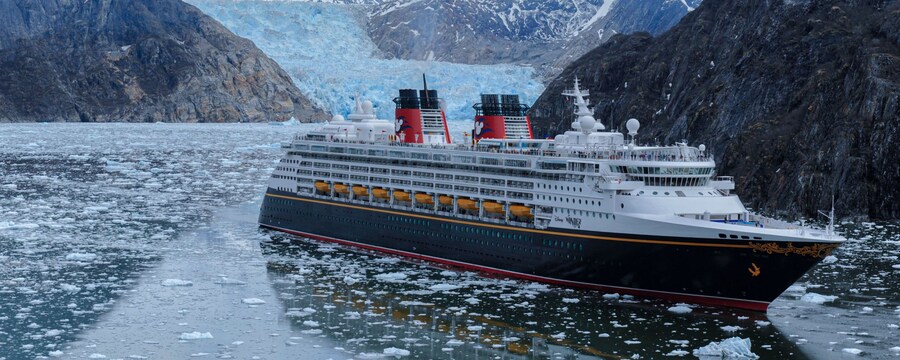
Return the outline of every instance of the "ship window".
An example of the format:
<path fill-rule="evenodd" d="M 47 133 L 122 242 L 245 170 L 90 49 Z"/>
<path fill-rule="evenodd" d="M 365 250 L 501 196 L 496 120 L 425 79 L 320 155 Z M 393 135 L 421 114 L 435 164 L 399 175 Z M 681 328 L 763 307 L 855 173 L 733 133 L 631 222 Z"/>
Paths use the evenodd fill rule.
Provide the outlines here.
<path fill-rule="evenodd" d="M 725 238 L 727 237 L 726 234 L 720 233 L 718 234 L 720 238 Z"/>
<path fill-rule="evenodd" d="M 740 237 L 743 239 L 749 239 L 749 236 L 743 235 Z"/>
<path fill-rule="evenodd" d="M 756 236 L 754 236 L 753 239 L 761 240 L 763 238 Z"/>
<path fill-rule="evenodd" d="M 732 234 L 728 236 L 733 239 L 737 239 L 738 238 L 737 235 Z"/>

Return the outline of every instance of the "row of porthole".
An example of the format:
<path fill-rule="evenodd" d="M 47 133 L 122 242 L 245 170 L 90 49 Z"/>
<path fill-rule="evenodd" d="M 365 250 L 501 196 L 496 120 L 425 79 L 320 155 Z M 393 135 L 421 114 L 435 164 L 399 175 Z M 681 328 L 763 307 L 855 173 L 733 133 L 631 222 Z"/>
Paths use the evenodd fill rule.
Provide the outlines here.
<path fill-rule="evenodd" d="M 723 233 L 719 233 L 718 236 L 721 238 L 727 238 L 736 239 L 740 238 L 742 239 L 749 240 L 750 238 L 749 236 L 745 235 L 740 235 L 740 236 L 733 234 L 729 234 L 727 235 Z M 753 236 L 753 239 L 757 240 L 761 240 L 762 238 L 758 236 Z"/>

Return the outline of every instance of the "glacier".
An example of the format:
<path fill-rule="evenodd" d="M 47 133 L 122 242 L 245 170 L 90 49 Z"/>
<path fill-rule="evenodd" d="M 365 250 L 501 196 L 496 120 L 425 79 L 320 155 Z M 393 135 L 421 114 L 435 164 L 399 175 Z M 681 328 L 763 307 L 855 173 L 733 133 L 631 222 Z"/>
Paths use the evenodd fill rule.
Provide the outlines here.
<path fill-rule="evenodd" d="M 220 22 L 235 34 L 249 39 L 286 70 L 303 93 L 319 106 L 336 114 L 348 115 L 356 96 L 371 100 L 380 118 L 393 118 L 393 99 L 400 88 L 422 88 L 422 73 L 427 75 L 429 89 L 436 89 L 446 103 L 447 118 L 453 120 L 467 120 L 473 117 L 472 105 L 479 101 L 479 93 L 499 93 L 518 94 L 526 104 L 533 103 L 544 89 L 533 68 L 519 65 L 471 65 L 434 61 L 418 61 L 394 59 L 385 59 L 368 35 L 365 25 L 368 8 L 364 6 L 293 1 L 244 1 L 191 0 L 187 1 Z"/>

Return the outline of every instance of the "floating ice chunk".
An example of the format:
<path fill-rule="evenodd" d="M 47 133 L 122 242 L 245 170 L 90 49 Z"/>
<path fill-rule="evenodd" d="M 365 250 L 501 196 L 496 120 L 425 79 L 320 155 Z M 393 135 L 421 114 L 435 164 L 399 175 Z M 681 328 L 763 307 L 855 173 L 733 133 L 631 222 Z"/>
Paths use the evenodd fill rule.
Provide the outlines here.
<path fill-rule="evenodd" d="M 481 302 L 478 299 L 473 297 L 470 297 L 464 300 L 464 301 L 469 304 L 471 305 L 475 305 Z"/>
<path fill-rule="evenodd" d="M 863 307 L 860 312 L 863 313 L 870 313 L 874 311 L 874 309 L 870 307 Z"/>
<path fill-rule="evenodd" d="M 359 282 L 359 279 L 349 276 L 345 276 L 343 279 L 344 283 L 351 286 Z"/>
<path fill-rule="evenodd" d="M 863 353 L 863 351 L 859 349 L 855 348 L 845 348 L 841 350 L 843 351 L 842 352 L 853 355 L 859 355 Z"/>
<path fill-rule="evenodd" d="M 723 326 L 719 327 L 724 331 L 729 332 L 735 332 L 741 330 L 743 330 L 743 328 L 739 326 L 733 326 L 729 325 L 727 326 Z"/>
<path fill-rule="evenodd" d="M 900 264 L 894 264 L 896 265 L 892 265 L 893 270 L 894 269 L 896 269 L 900 270 Z"/>
<path fill-rule="evenodd" d="M 180 340 L 188 340 L 209 339 L 213 339 L 213 335 L 209 332 L 191 332 L 189 333 L 182 333 L 179 337 Z"/>
<path fill-rule="evenodd" d="M 392 356 L 397 358 L 410 355 L 410 353 L 408 350 L 391 347 L 383 350 L 383 354 L 387 356 Z"/>
<path fill-rule="evenodd" d="M 442 283 L 444 284 L 439 284 L 433 285 L 429 288 L 433 291 L 450 291 L 455 290 L 460 288 L 460 286 L 450 284 Z"/>
<path fill-rule="evenodd" d="M 837 296 L 823 295 L 816 293 L 806 293 L 799 299 L 802 301 L 817 304 L 823 304 L 827 302 L 831 302 L 837 299 Z"/>
<path fill-rule="evenodd" d="M 669 307 L 668 310 L 670 312 L 680 314 L 684 314 L 692 312 L 692 310 L 690 307 L 681 305 L 676 305 L 678 306 Z"/>
<path fill-rule="evenodd" d="M 711 342 L 707 345 L 692 351 L 693 355 L 703 359 L 757 359 L 760 357 L 751 351 L 751 342 L 749 338 L 732 337 L 719 342 Z"/>
<path fill-rule="evenodd" d="M 441 276 L 450 277 L 457 277 L 459 274 L 457 272 L 446 270 L 445 270 L 440 273 Z"/>
<path fill-rule="evenodd" d="M 755 322 L 757 326 L 767 326 L 771 324 L 771 322 L 767 321 L 760 320 L 756 320 Z"/>
<path fill-rule="evenodd" d="M 241 302 L 245 304 L 252 305 L 256 305 L 265 304 L 265 301 L 261 299 L 257 298 L 243 298 Z"/>
<path fill-rule="evenodd" d="M 10 222 L 0 222 L 0 230 L 18 230 L 35 229 L 41 226 L 37 225 L 39 224 L 29 223 L 15 224 Z"/>
<path fill-rule="evenodd" d="M 559 332 L 561 333 L 558 333 L 550 336 L 553 338 L 559 340 L 565 339 L 566 336 L 564 332 Z"/>
<path fill-rule="evenodd" d="M 406 279 L 407 275 L 401 272 L 395 272 L 393 273 L 389 273 L 378 274 L 374 277 L 380 281 L 393 282 L 400 282 Z"/>
<path fill-rule="evenodd" d="M 93 353 L 89 355 L 88 358 L 93 359 L 104 359 L 108 357 L 104 355 L 97 353 Z"/>
<path fill-rule="evenodd" d="M 54 350 L 56 351 L 51 351 L 47 354 L 51 357 L 60 357 L 64 355 L 64 352 L 59 350 Z"/>
<path fill-rule="evenodd" d="M 44 337 L 55 337 L 60 335 L 64 333 L 64 330 L 52 329 L 45 332 Z"/>
<path fill-rule="evenodd" d="M 826 256 L 822 261 L 822 263 L 826 264 L 830 264 L 834 263 L 838 261 L 838 258 L 832 255 L 828 255 L 830 256 Z"/>
<path fill-rule="evenodd" d="M 80 287 L 73 285 L 64 283 L 59 285 L 61 290 L 74 293 L 74 292 L 78 292 L 82 289 Z"/>
<path fill-rule="evenodd" d="M 673 356 L 677 356 L 682 357 L 689 354 L 690 353 L 684 350 L 672 350 L 672 351 L 664 355 L 667 356 L 671 357 Z"/>
<path fill-rule="evenodd" d="M 605 299 L 610 300 L 614 300 L 620 298 L 620 295 L 617 293 L 613 293 L 611 294 L 604 294 L 602 297 Z"/>
<path fill-rule="evenodd" d="M 182 286 L 191 286 L 194 284 L 190 281 L 189 281 L 178 279 L 166 279 L 161 282 L 162 287 L 163 286 L 169 287 Z"/>
<path fill-rule="evenodd" d="M 472 331 L 479 331 L 483 330 L 483 327 L 478 325 L 467 326 L 467 330 Z"/>
<path fill-rule="evenodd" d="M 460 340 L 456 339 L 452 339 L 448 341 L 447 341 L 446 345 L 453 346 L 459 346 L 464 344 L 464 342 Z"/>
<path fill-rule="evenodd" d="M 227 285 L 246 285 L 246 282 L 240 280 L 228 278 L 226 277 L 220 277 L 218 281 L 213 282 L 216 284 Z"/>
<path fill-rule="evenodd" d="M 98 255 L 91 253 L 71 253 L 67 255 L 65 259 L 69 261 L 90 262 L 96 259 Z"/>
<path fill-rule="evenodd" d="M 900 353 L 900 346 L 896 346 L 898 347 L 893 347 L 888 350 L 894 353 Z"/>
<path fill-rule="evenodd" d="M 318 327 L 319 325 L 319 323 L 315 321 L 308 320 L 303 322 L 303 325 L 313 327 Z"/>
<path fill-rule="evenodd" d="M 580 301 L 579 299 L 575 298 L 564 298 L 561 300 L 565 303 L 579 303 Z"/>

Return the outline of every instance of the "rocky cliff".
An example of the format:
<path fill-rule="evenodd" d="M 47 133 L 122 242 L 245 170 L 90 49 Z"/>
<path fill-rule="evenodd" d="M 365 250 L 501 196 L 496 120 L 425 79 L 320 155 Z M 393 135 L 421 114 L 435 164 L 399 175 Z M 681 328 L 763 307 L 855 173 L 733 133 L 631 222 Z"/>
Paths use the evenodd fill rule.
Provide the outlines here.
<path fill-rule="evenodd" d="M 176 0 L 23 0 L 0 2 L 0 122 L 19 121 L 73 121 L 94 122 L 117 121 L 142 122 L 225 122 L 282 120 L 292 117 L 303 120 L 320 119 L 327 116 L 303 97 L 282 69 L 247 40 L 238 37 L 192 6 Z"/>
<path fill-rule="evenodd" d="M 672 29 L 656 38 L 646 34 L 616 36 L 566 68 L 533 106 L 532 118 L 541 133 L 556 133 L 567 128 L 572 120 L 571 105 L 558 95 L 577 75 L 590 89 L 598 117 L 608 125 L 612 119 L 620 130 L 625 120 L 634 116 L 644 123 L 639 138 L 645 142 L 671 143 L 684 139 L 709 146 L 718 161 L 720 174 L 736 175 L 737 190 L 754 208 L 813 216 L 817 209 L 828 209 L 833 194 L 838 215 L 861 215 L 879 219 L 900 218 L 900 166 L 895 159 L 900 158 L 900 23 L 900 2 L 876 0 L 757 1 L 707 0 Z"/>
<path fill-rule="evenodd" d="M 533 66 L 544 78 L 551 79 L 573 60 L 599 45 L 615 34 L 645 31 L 656 34 L 668 29 L 701 0 L 577 0 L 564 2 L 536 0 L 387 0 L 375 1 L 369 15 L 369 34 L 380 50 L 389 56 L 404 59 L 445 61 L 470 64 L 488 64 L 511 63 Z"/>

